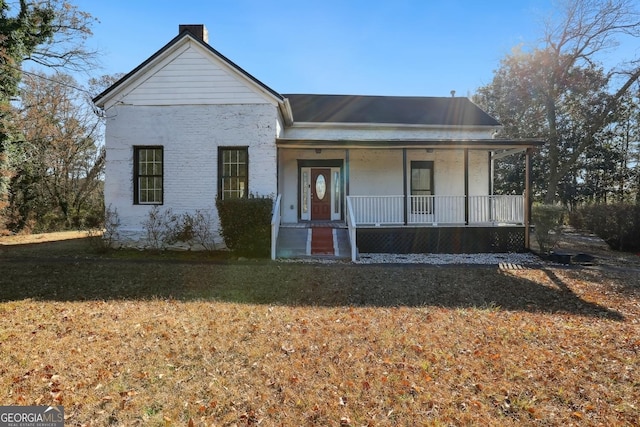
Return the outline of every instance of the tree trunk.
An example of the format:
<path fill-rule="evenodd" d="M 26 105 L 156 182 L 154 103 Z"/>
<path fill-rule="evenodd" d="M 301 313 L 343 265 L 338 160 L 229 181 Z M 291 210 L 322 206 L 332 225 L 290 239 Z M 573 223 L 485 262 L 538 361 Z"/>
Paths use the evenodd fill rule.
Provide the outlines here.
<path fill-rule="evenodd" d="M 549 148 L 548 160 L 549 160 L 548 180 L 546 192 L 544 199 L 544 204 L 552 204 L 556 199 L 557 188 L 560 180 L 559 167 L 559 138 L 557 130 L 555 97 L 547 94 L 546 105 L 546 117 L 549 130 L 549 136 L 548 140 Z"/>

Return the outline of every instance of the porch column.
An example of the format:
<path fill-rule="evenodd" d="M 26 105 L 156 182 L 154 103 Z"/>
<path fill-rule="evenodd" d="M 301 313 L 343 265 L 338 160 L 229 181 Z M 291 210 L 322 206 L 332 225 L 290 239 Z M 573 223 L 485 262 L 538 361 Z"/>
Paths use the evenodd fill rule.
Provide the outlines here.
<path fill-rule="evenodd" d="M 489 156 L 488 162 L 489 170 L 490 170 L 488 182 L 489 188 L 489 195 L 494 195 L 494 181 L 495 167 L 495 163 L 493 157 L 495 153 L 494 151 L 489 151 L 488 154 L 488 158 Z"/>
<path fill-rule="evenodd" d="M 350 168 L 350 151 L 347 147 L 347 149 L 345 149 L 345 163 L 344 170 L 345 178 L 344 176 L 345 182 L 345 204 L 346 202 L 346 196 L 350 196 L 350 172 L 349 174 Z"/>
<path fill-rule="evenodd" d="M 530 249 L 530 231 L 531 199 L 531 160 L 532 148 L 527 148 L 525 152 L 525 180 L 524 203 L 524 221 L 525 231 L 524 240 L 525 249 Z"/>
<path fill-rule="evenodd" d="M 465 203 L 465 225 L 469 225 L 469 149 L 465 147 L 464 152 L 464 181 Z"/>
<path fill-rule="evenodd" d="M 404 208 L 403 212 L 404 216 L 403 221 L 404 219 L 404 225 L 408 224 L 408 200 L 407 177 L 407 149 L 403 147 L 402 151 L 403 167 L 403 184 L 404 204 Z"/>

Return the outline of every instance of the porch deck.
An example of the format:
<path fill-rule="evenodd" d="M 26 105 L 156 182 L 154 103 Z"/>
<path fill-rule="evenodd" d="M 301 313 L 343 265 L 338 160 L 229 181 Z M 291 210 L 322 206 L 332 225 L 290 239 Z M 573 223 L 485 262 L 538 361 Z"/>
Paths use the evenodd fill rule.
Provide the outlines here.
<path fill-rule="evenodd" d="M 493 252 L 522 252 L 527 250 L 527 227 L 524 196 L 422 196 L 409 198 L 400 196 L 347 196 L 345 210 L 346 222 L 336 221 L 320 222 L 303 222 L 292 224 L 280 223 L 279 207 L 280 197 L 276 201 L 272 223 L 272 258 L 299 258 L 309 257 L 357 259 L 357 253 L 470 253 Z M 318 250 L 317 246 L 320 239 L 325 241 L 323 250 Z"/>

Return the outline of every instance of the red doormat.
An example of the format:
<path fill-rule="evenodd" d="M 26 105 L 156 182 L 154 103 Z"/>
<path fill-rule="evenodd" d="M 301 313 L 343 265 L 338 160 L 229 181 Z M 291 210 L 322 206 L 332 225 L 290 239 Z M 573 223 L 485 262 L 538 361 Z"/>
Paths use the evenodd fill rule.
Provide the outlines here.
<path fill-rule="evenodd" d="M 311 253 L 313 255 L 334 255 L 333 236 L 333 228 L 312 228 Z"/>

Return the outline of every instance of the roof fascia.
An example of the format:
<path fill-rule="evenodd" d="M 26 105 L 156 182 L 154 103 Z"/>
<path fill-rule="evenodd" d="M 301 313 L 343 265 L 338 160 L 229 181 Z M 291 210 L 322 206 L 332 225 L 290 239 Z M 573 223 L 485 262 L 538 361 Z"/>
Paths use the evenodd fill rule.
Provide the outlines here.
<path fill-rule="evenodd" d="M 276 141 L 277 146 L 284 148 L 366 148 L 370 149 L 425 148 L 459 149 L 463 148 L 474 149 L 501 150 L 515 150 L 511 155 L 517 151 L 521 151 L 527 148 L 536 148 L 543 145 L 544 141 L 538 140 L 520 139 L 514 140 L 480 139 L 438 140 L 418 139 L 376 140 L 326 140 L 296 139 L 278 138 Z"/>
<path fill-rule="evenodd" d="M 384 123 L 355 123 L 333 122 L 294 122 L 290 128 L 310 129 L 315 128 L 330 129 L 358 129 L 358 130 L 370 128 L 381 129 L 425 129 L 430 130 L 445 129 L 484 130 L 499 130 L 503 125 L 442 125 L 432 124 L 428 125 L 424 124 L 406 124 Z"/>
<path fill-rule="evenodd" d="M 294 124 L 293 112 L 288 98 L 284 98 L 283 102 L 280 106 L 281 113 L 283 117 L 285 125 L 289 127 L 293 126 Z"/>

